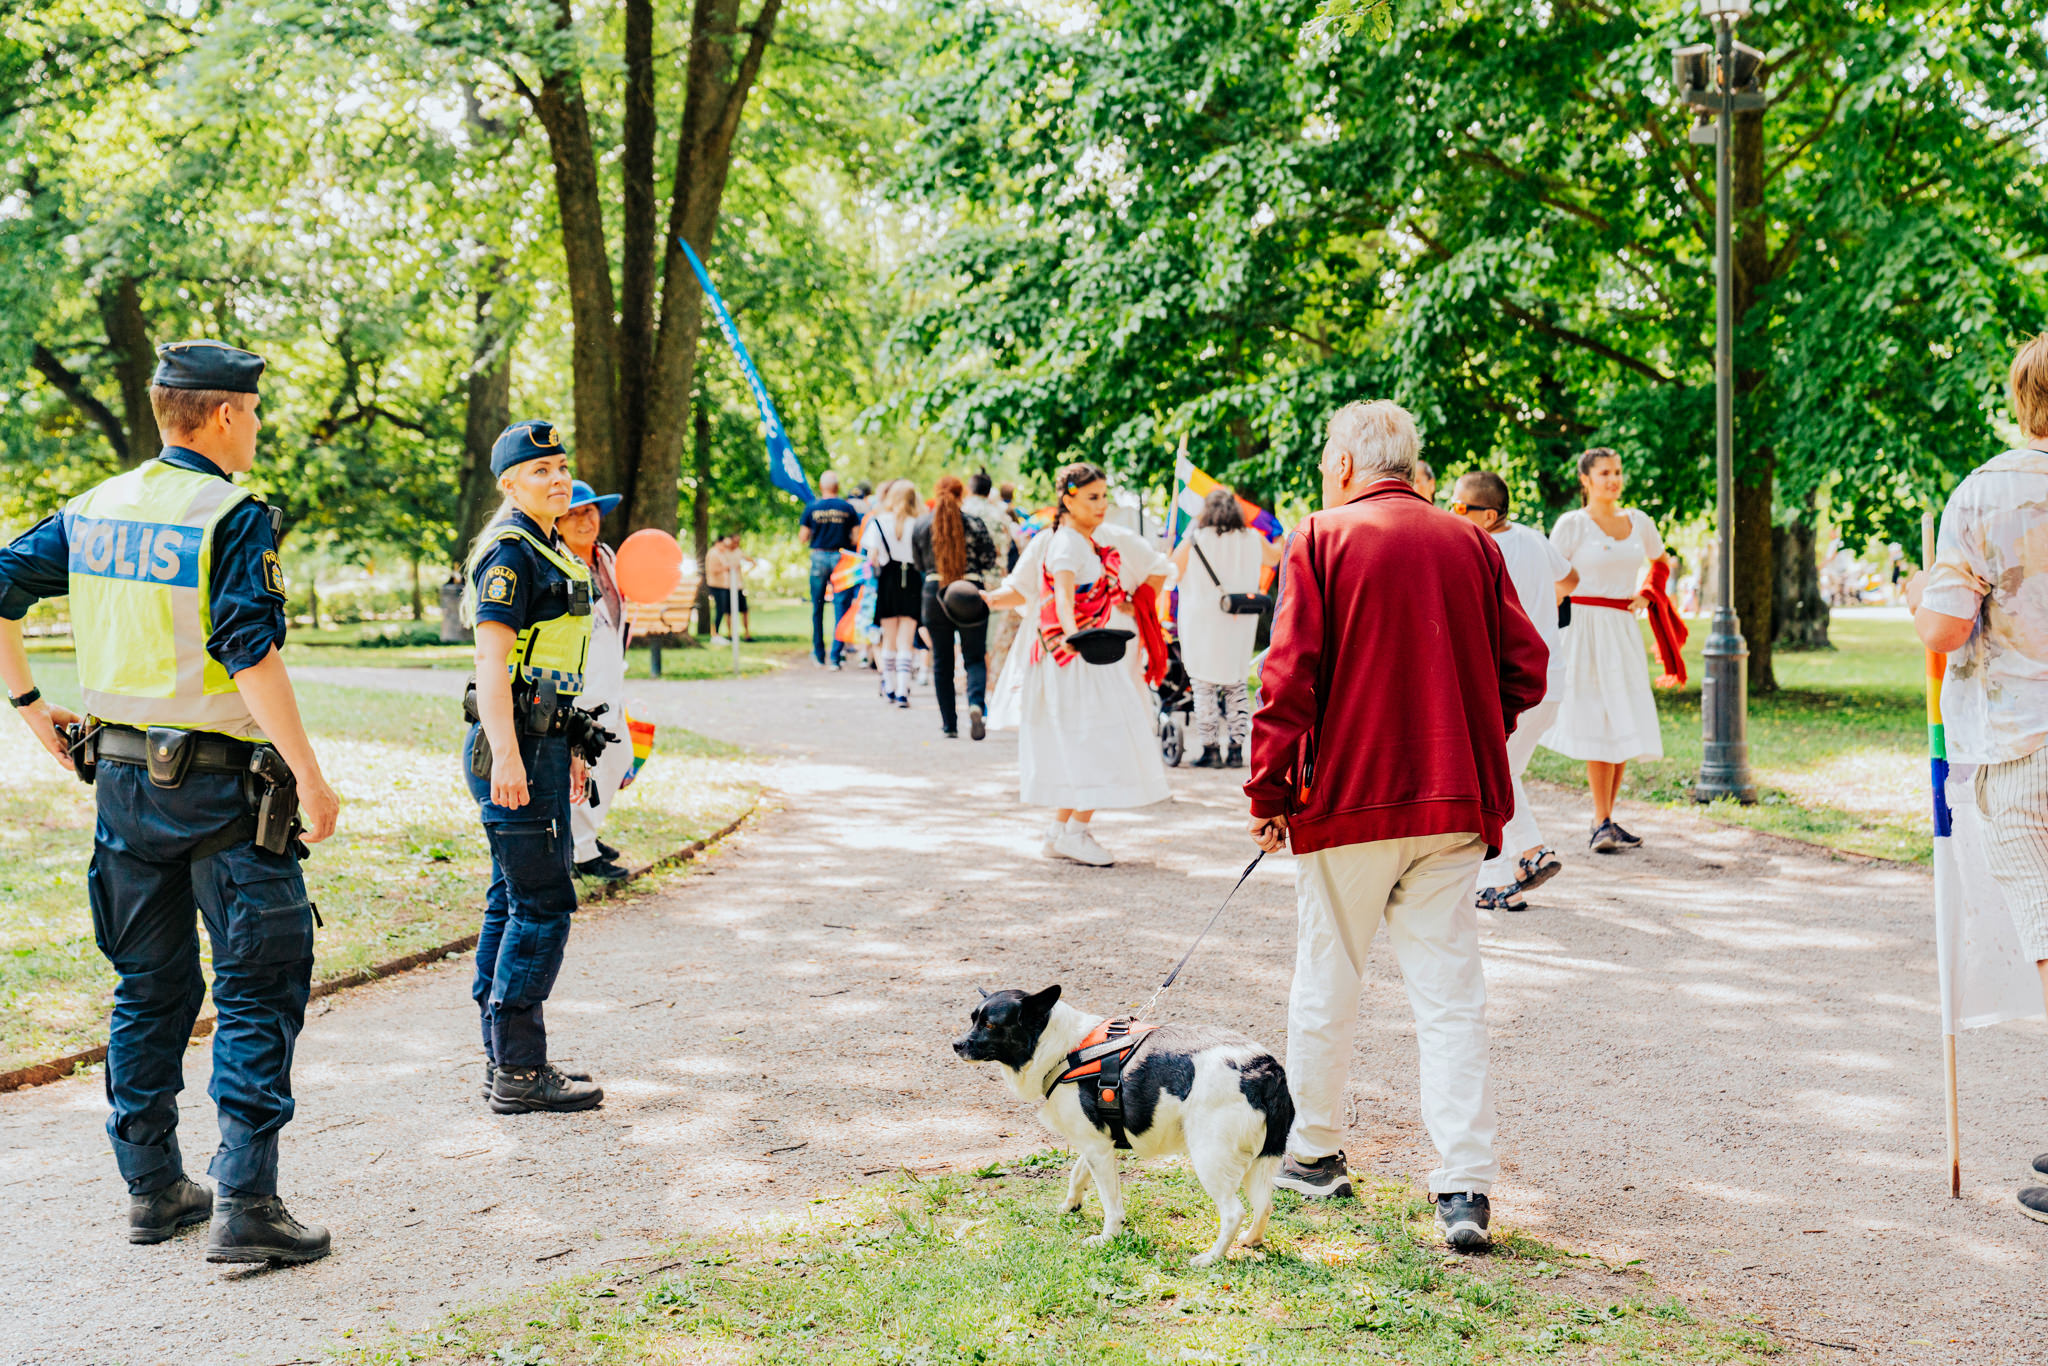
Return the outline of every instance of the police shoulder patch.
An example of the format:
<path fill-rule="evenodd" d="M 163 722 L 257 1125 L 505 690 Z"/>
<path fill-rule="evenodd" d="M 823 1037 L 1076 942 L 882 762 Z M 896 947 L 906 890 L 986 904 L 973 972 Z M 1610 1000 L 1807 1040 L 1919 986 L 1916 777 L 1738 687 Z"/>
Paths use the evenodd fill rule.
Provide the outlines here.
<path fill-rule="evenodd" d="M 508 603 L 512 601 L 517 585 L 517 572 L 509 566 L 497 565 L 490 567 L 486 572 L 481 595 L 484 600 L 489 602 Z"/>
<path fill-rule="evenodd" d="M 262 557 L 263 578 L 265 589 L 273 595 L 281 599 L 289 599 L 280 557 L 275 550 L 266 550 Z"/>

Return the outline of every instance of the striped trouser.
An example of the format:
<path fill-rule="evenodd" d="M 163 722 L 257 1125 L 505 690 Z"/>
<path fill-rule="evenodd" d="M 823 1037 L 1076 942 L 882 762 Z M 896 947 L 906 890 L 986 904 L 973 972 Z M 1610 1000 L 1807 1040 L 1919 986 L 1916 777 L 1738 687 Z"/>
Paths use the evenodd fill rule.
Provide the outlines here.
<path fill-rule="evenodd" d="M 1222 684 L 1191 680 L 1195 704 L 1193 736 L 1197 748 L 1221 747 L 1220 733 L 1226 733 L 1230 743 L 1243 746 L 1249 738 L 1251 722 L 1248 700 L 1248 685 L 1244 682 Z"/>
<path fill-rule="evenodd" d="M 1985 825 L 1986 862 L 2008 905 L 2024 952 L 2034 961 L 2048 960 L 2048 747 L 2019 759 L 1980 767 L 1975 774 L 1975 798 Z"/>

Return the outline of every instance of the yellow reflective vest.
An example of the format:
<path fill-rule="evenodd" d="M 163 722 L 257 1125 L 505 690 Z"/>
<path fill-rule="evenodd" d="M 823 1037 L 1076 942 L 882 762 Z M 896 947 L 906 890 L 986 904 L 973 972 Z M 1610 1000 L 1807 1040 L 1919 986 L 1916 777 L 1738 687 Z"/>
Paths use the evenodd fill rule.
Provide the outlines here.
<path fill-rule="evenodd" d="M 226 514 L 252 494 L 223 478 L 152 460 L 69 501 L 63 513 L 68 547 L 70 608 L 84 711 L 99 720 L 139 727 L 160 726 L 213 731 L 251 740 L 265 739 L 228 671 L 205 650 L 211 632 L 210 581 L 215 529 Z"/>
<path fill-rule="evenodd" d="M 463 617 L 466 625 L 475 628 L 477 603 L 476 567 L 491 546 L 509 539 L 521 539 L 569 578 L 572 594 L 577 583 L 583 584 L 582 611 L 573 610 L 573 600 L 564 602 L 561 614 L 531 623 L 518 632 L 507 666 L 513 677 L 529 682 L 554 681 L 559 696 L 566 698 L 581 695 L 592 626 L 589 598 L 592 580 L 588 566 L 573 554 L 562 552 L 517 525 L 503 522 L 487 528 L 479 537 L 466 565 Z"/>

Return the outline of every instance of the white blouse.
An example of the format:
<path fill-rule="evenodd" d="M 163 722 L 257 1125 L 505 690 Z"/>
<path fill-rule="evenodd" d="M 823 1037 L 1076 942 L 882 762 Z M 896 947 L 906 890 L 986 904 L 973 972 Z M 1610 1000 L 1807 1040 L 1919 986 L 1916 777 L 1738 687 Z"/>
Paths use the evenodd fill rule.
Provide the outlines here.
<path fill-rule="evenodd" d="M 1619 540 L 1607 534 L 1584 508 L 1561 515 L 1551 533 L 1551 543 L 1580 575 L 1574 596 L 1628 599 L 1635 596 L 1642 584 L 1645 564 L 1665 554 L 1665 546 L 1652 520 L 1642 511 L 1632 508 L 1623 510 L 1632 532 Z"/>

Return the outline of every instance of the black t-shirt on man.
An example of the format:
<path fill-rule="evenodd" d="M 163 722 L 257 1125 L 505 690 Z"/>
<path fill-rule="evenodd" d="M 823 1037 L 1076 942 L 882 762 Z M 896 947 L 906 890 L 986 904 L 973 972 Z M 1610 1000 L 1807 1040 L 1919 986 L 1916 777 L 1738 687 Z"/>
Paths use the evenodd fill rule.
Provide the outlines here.
<path fill-rule="evenodd" d="M 814 550 L 839 551 L 852 549 L 854 535 L 859 522 L 859 515 L 851 503 L 837 496 L 815 499 L 806 509 L 799 524 L 811 531 L 810 548 Z"/>

